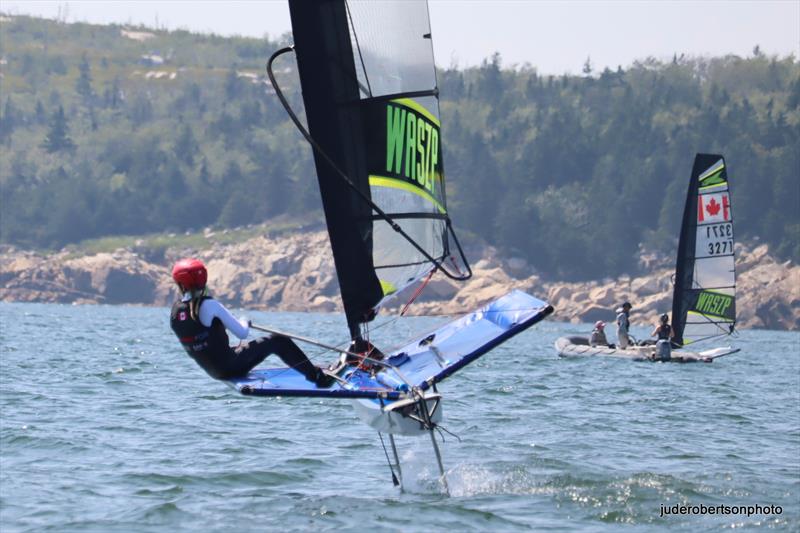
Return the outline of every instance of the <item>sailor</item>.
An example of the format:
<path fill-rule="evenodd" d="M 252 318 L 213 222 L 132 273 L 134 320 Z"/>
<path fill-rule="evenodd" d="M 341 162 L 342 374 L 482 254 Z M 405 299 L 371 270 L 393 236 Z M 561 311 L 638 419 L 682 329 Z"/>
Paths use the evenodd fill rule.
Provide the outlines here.
<path fill-rule="evenodd" d="M 668 361 L 671 357 L 671 340 L 674 336 L 674 331 L 669 322 L 669 318 L 668 314 L 662 314 L 659 321 L 650 336 L 657 336 L 656 349 L 654 357 L 663 361 Z"/>
<path fill-rule="evenodd" d="M 604 331 L 605 323 L 602 321 L 597 321 L 591 335 L 590 340 L 590 344 L 592 347 L 597 346 L 608 347 L 609 345 Z"/>
<path fill-rule="evenodd" d="M 621 349 L 625 349 L 630 345 L 629 330 L 630 325 L 629 318 L 629 314 L 632 307 L 630 303 L 626 301 L 622 305 L 621 307 L 616 310 L 617 315 L 616 319 L 617 327 L 618 344 Z"/>
<path fill-rule="evenodd" d="M 172 306 L 170 325 L 187 353 L 214 379 L 227 379 L 242 377 L 271 354 L 276 354 L 287 365 L 303 374 L 305 378 L 320 387 L 330 387 L 335 380 L 313 364 L 296 344 L 289 338 L 275 335 L 260 338 L 247 342 L 240 342 L 236 348 L 230 346 L 226 328 L 242 341 L 249 336 L 250 321 L 238 320 L 220 303 L 207 294 L 207 269 L 200 260 L 189 258 L 179 260 L 173 267 L 172 276 L 182 295 Z"/>

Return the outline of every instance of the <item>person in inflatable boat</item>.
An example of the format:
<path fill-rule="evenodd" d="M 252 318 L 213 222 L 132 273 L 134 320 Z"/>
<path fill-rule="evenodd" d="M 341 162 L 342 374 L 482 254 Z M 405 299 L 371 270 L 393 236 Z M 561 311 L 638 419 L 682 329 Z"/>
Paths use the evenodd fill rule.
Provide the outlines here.
<path fill-rule="evenodd" d="M 665 313 L 660 316 L 659 322 L 654 329 L 650 336 L 657 336 L 656 347 L 654 355 L 654 359 L 659 359 L 663 361 L 668 361 L 671 357 L 671 344 L 675 334 L 673 329 L 669 323 L 669 316 Z"/>
<path fill-rule="evenodd" d="M 617 326 L 617 332 L 618 344 L 621 349 L 626 349 L 631 343 L 629 335 L 629 328 L 630 326 L 629 315 L 632 305 L 627 301 L 622 304 L 622 306 L 616 310 L 617 314 L 616 320 Z"/>
<path fill-rule="evenodd" d="M 590 339 L 590 345 L 593 347 L 598 346 L 605 347 L 609 346 L 604 329 L 606 324 L 602 321 L 597 321 L 595 324 L 594 330 L 592 331 Z"/>

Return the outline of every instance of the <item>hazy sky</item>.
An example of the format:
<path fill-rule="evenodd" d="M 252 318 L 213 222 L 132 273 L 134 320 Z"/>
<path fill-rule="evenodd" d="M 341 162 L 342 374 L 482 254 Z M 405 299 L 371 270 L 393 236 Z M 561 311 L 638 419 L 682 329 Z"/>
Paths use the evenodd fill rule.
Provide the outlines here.
<path fill-rule="evenodd" d="M 800 0 L 727 0 L 707 1 L 633 0 L 623 1 L 429 0 L 436 61 L 440 65 L 474 66 L 497 51 L 502 55 L 504 65 L 529 63 L 545 74 L 579 73 L 588 55 L 595 68 L 627 66 L 634 60 L 653 56 L 660 59 L 670 59 L 674 53 L 692 55 L 721 55 L 731 53 L 748 57 L 757 43 L 766 54 L 800 56 Z M 12 14 L 29 14 L 51 18 L 98 23 L 129 23 L 226 35 L 277 36 L 290 31 L 289 9 L 285 0 L 84 1 L 0 0 L 0 11 Z"/>

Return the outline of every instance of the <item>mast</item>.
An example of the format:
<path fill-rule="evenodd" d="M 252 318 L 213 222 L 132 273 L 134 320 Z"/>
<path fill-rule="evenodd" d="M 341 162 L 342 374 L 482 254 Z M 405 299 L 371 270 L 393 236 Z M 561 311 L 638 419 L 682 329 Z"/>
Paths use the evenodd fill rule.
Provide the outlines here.
<path fill-rule="evenodd" d="M 348 22 L 347 7 L 344 0 L 290 0 L 289 4 L 299 73 L 310 134 L 338 168 L 344 172 L 361 193 L 369 197 L 370 193 L 366 166 L 365 145 L 357 141 L 363 138 L 359 108 L 355 105 L 359 100 L 359 87 Z M 315 149 L 314 157 L 325 216 L 346 317 L 352 337 L 357 333 L 359 324 L 371 320 L 372 310 L 383 295 L 372 261 L 372 231 L 371 208 L 354 190 L 343 183 L 342 179 L 324 156 Z"/>
<path fill-rule="evenodd" d="M 298 67 L 309 132 L 295 119 L 295 123 L 312 146 L 325 215 L 345 312 L 352 339 L 360 337 L 360 325 L 373 319 L 381 305 L 437 270 L 454 280 L 469 279 L 471 271 L 456 237 L 447 210 L 438 93 L 427 4 L 424 0 L 401 0 L 374 2 L 348 2 L 344 0 L 289 0 Z M 459 254 L 450 253 L 452 242 Z"/>

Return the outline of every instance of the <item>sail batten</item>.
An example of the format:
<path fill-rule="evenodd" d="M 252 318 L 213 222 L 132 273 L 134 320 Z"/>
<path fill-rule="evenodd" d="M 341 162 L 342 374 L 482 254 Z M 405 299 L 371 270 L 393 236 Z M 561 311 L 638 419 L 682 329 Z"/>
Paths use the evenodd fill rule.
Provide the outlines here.
<path fill-rule="evenodd" d="M 673 324 L 676 344 L 683 345 L 733 333 L 736 320 L 733 216 L 726 165 L 723 156 L 714 154 L 697 154 L 691 175 L 683 217 L 678 252 L 673 300 Z"/>

